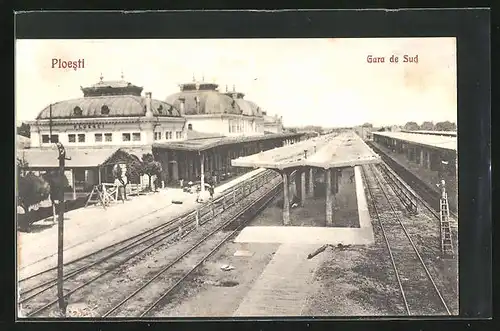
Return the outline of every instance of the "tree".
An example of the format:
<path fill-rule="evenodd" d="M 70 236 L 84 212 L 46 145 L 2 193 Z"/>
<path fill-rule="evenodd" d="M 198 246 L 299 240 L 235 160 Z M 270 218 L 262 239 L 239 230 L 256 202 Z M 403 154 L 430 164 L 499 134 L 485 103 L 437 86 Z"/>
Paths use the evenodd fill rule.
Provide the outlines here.
<path fill-rule="evenodd" d="M 425 130 L 430 131 L 434 130 L 434 126 L 433 122 L 425 121 L 425 123 L 424 121 L 420 127 L 421 130 Z"/>
<path fill-rule="evenodd" d="M 139 181 L 142 174 L 142 172 L 143 166 L 141 162 L 137 160 L 138 161 L 133 161 L 128 163 L 127 166 L 127 170 L 126 175 L 128 179 L 129 182 Z"/>
<path fill-rule="evenodd" d="M 17 134 L 18 134 L 25 137 L 30 138 L 30 126 L 27 124 L 23 122 L 18 128 L 17 126 Z"/>
<path fill-rule="evenodd" d="M 152 154 L 148 153 L 149 154 L 143 154 L 142 159 L 142 173 L 148 175 L 149 183 L 149 187 L 151 191 L 152 187 L 151 183 L 153 174 L 154 175 L 158 176 L 157 177 L 161 176 L 162 171 L 162 167 L 160 162 L 154 160 L 154 158 Z"/>
<path fill-rule="evenodd" d="M 62 197 L 67 187 L 69 187 L 69 183 L 67 177 L 64 175 L 61 176 L 58 170 L 52 170 L 54 171 L 49 171 L 42 175 L 42 178 L 49 184 L 50 190 L 50 198 L 52 202 L 58 201 L 62 200 Z"/>
<path fill-rule="evenodd" d="M 67 177 L 64 175 L 60 175 L 59 171 L 53 170 L 45 173 L 42 177 L 49 185 L 50 189 L 50 199 L 52 204 L 53 216 L 53 221 L 56 222 L 56 204 L 63 200 L 64 193 L 66 188 L 70 186 Z"/>
<path fill-rule="evenodd" d="M 419 130 L 419 126 L 418 125 L 416 122 L 407 122 L 404 127 L 405 131 L 406 130 L 412 131 Z"/>
<path fill-rule="evenodd" d="M 373 125 L 370 123 L 365 123 L 361 126 L 363 127 L 366 127 L 373 128 Z"/>
<path fill-rule="evenodd" d="M 28 228 L 31 223 L 30 211 L 31 207 L 45 200 L 49 197 L 50 192 L 50 188 L 48 183 L 41 177 L 30 172 L 25 175 L 18 177 L 18 186 L 17 199 L 18 205 L 25 211 L 24 221 L 19 223 L 21 228 Z"/>
<path fill-rule="evenodd" d="M 457 129 L 457 128 L 456 124 L 449 121 L 443 121 L 445 122 L 440 122 L 436 123 L 435 128 L 436 131 L 456 131 Z"/>

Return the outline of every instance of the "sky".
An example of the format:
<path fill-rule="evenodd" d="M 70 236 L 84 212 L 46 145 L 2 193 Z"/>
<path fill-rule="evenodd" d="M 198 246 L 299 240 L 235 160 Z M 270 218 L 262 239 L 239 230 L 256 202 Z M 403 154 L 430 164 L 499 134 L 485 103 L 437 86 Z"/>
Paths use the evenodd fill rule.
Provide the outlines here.
<path fill-rule="evenodd" d="M 356 38 L 352 39 L 267 39 L 113 40 L 17 40 L 15 52 L 15 101 L 16 121 L 33 120 L 41 110 L 51 103 L 84 96 L 79 88 L 97 83 L 102 73 L 103 80 L 120 80 L 122 72 L 125 80 L 144 88 L 143 93 L 151 92 L 154 99 L 165 100 L 167 96 L 179 91 L 179 84 L 191 82 L 194 74 L 196 79 L 219 84 L 219 90 L 224 91 L 227 84 L 231 90 L 234 83 L 237 91 L 245 93 L 245 99 L 253 101 L 269 114 L 283 116 L 285 126 L 319 125 L 326 127 L 338 127 L 359 125 L 368 122 L 376 126 L 398 124 L 414 121 L 420 124 L 424 121 L 457 121 L 456 38 L 378 38 L 368 39 Z M 77 70 L 52 68 L 52 59 L 68 61 L 85 60 L 85 67 Z M 367 63 L 368 55 L 385 58 L 385 63 Z M 413 57 L 418 54 L 418 63 L 402 63 L 404 54 Z M 390 63 L 391 54 L 399 57 L 399 63 Z"/>

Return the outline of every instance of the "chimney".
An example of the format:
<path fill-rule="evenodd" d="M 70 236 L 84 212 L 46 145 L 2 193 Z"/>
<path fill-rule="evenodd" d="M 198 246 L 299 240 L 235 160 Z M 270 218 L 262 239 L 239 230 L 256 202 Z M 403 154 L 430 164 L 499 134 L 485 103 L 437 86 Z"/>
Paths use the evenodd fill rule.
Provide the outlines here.
<path fill-rule="evenodd" d="M 145 116 L 148 117 L 153 117 L 152 106 L 152 93 L 150 92 L 146 92 L 145 95 L 146 96 L 145 100 L 146 106 L 145 104 L 146 111 Z"/>
<path fill-rule="evenodd" d="M 181 98 L 179 99 L 180 103 L 180 115 L 183 116 L 185 115 L 185 99 L 183 98 Z"/>

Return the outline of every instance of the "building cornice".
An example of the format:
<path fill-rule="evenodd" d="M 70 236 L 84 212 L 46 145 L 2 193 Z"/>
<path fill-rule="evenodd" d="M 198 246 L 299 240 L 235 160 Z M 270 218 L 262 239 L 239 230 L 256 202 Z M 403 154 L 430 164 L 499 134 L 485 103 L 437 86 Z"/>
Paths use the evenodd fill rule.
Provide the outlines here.
<path fill-rule="evenodd" d="M 57 119 L 52 119 L 52 121 L 48 119 L 42 119 L 38 120 L 28 121 L 26 123 L 31 126 L 48 126 L 51 122 L 53 126 L 57 126 L 79 124 L 115 124 L 136 123 L 140 124 L 153 123 L 151 124 L 166 122 L 184 122 L 186 118 L 180 117 L 161 117 L 156 117 L 151 118 L 141 117 L 121 117 L 79 118 Z"/>

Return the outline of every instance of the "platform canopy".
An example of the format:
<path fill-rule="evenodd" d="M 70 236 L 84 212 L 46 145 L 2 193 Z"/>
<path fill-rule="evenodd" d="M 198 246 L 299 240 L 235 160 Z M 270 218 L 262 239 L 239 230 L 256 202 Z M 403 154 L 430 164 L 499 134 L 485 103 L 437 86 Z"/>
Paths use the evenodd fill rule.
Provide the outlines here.
<path fill-rule="evenodd" d="M 378 136 L 390 138 L 404 142 L 426 147 L 431 147 L 431 148 L 454 151 L 457 152 L 457 137 L 432 135 L 430 134 L 420 134 L 404 132 L 373 132 L 374 136 Z"/>
<path fill-rule="evenodd" d="M 303 141 L 298 143 L 274 149 L 257 154 L 232 160 L 231 165 L 237 167 L 259 167 L 273 169 L 281 169 L 307 166 L 308 167 L 317 167 L 326 169 L 330 168 L 354 166 L 358 165 L 381 162 L 380 157 L 369 147 L 364 143 L 360 137 L 353 132 L 349 131 L 347 132 L 330 134 Z"/>

